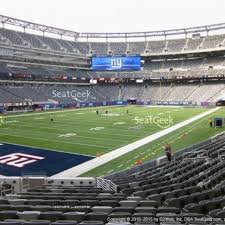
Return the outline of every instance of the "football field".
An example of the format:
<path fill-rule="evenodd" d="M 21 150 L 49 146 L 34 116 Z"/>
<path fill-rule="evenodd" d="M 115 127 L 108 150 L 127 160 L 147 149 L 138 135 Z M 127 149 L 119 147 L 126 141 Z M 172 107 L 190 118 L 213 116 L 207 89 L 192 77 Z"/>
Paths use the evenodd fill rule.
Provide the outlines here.
<path fill-rule="evenodd" d="M 109 107 L 87 108 L 72 110 L 57 111 L 6 116 L 4 117 L 4 121 L 0 127 L 0 143 L 11 143 L 21 145 L 34 147 L 62 152 L 66 152 L 95 157 L 106 153 L 167 128 L 209 110 L 205 108 L 171 107 L 144 107 L 130 106 L 128 107 Z M 146 145 L 117 159 L 90 172 L 85 175 L 101 175 L 114 172 L 134 166 L 135 160 L 140 159 L 143 161 L 148 160 L 162 154 L 162 146 L 167 142 L 171 142 L 173 149 L 181 148 L 203 140 L 223 130 L 224 129 L 213 129 L 209 130 L 208 123 L 208 119 L 212 116 L 224 116 L 224 111 L 220 110 L 213 115 L 207 116 L 192 124 L 171 133 L 148 145 Z M 175 141 L 179 139 L 183 140 L 180 142 Z M 98 110 L 98 115 L 95 111 Z"/>

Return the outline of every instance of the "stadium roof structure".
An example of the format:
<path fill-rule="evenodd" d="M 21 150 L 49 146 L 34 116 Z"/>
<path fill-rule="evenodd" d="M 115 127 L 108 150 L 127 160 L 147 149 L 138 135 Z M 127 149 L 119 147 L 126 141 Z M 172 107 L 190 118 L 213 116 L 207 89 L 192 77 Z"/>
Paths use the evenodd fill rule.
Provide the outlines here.
<path fill-rule="evenodd" d="M 198 33 L 202 32 L 206 32 L 225 29 L 225 23 L 219 23 L 221 24 L 216 24 L 204 26 L 200 26 L 185 28 L 174 29 L 157 31 L 141 32 L 137 32 L 117 33 L 80 33 L 79 37 L 85 38 L 83 37 L 94 38 L 131 38 L 146 37 L 169 36 L 174 35 L 178 35 L 185 34 L 183 35 Z"/>
<path fill-rule="evenodd" d="M 62 36 L 62 35 L 64 36 L 75 37 L 75 38 L 79 36 L 79 33 L 77 32 L 72 31 L 64 29 L 55 28 L 50 26 L 42 25 L 40 24 L 27 21 L 14 18 L 6 16 L 0 15 L 0 23 L 4 24 L 7 24 L 20 27 L 24 29 L 25 32 L 25 29 L 29 29 L 39 31 L 45 33 L 45 32 L 50 33 L 56 34 Z"/>
<path fill-rule="evenodd" d="M 139 38 L 156 37 L 160 37 L 164 36 L 166 38 L 167 36 L 178 35 L 184 35 L 205 32 L 207 33 L 211 31 L 221 30 L 225 30 L 225 23 L 213 24 L 211 25 L 199 26 L 184 28 L 164 30 L 153 31 L 143 32 L 137 32 L 115 33 L 93 33 L 89 32 L 81 33 L 64 29 L 57 28 L 40 24 L 27 21 L 6 16 L 2 15 L 0 15 L 0 21 L 3 25 L 7 24 L 23 28 L 24 30 L 29 29 L 39 31 L 44 33 L 42 34 L 49 33 L 50 33 L 62 36 L 73 37 L 76 39 L 79 38 L 94 39 L 103 38 L 107 39 L 108 38 Z"/>

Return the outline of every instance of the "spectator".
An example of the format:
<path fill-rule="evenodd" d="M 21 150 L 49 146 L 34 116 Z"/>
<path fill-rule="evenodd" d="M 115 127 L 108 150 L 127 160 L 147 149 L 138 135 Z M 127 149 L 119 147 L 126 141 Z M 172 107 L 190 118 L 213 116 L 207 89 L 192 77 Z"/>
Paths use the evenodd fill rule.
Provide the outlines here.
<path fill-rule="evenodd" d="M 171 163 L 172 157 L 172 153 L 171 146 L 168 144 L 166 144 L 165 149 L 165 153 L 167 157 L 169 163 L 170 161 Z"/>

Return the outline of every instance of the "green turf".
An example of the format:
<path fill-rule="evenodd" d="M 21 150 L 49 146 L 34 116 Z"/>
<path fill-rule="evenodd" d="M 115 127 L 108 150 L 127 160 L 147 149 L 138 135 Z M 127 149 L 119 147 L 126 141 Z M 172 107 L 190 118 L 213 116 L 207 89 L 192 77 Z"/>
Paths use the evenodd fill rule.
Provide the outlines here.
<path fill-rule="evenodd" d="M 128 107 L 120 107 L 98 108 L 99 115 L 96 115 L 95 108 L 62 111 L 43 113 L 38 113 L 5 117 L 4 124 L 0 126 L 0 142 L 12 143 L 43 148 L 94 156 L 97 154 L 103 154 L 135 141 L 139 139 L 152 134 L 163 129 L 154 124 L 145 124 L 139 129 L 129 129 L 133 127 L 141 126 L 136 124 L 134 120 L 135 116 L 142 118 L 149 116 L 159 116 L 164 118 L 170 116 L 173 118 L 173 125 L 206 111 L 208 109 L 200 108 L 166 107 L 139 107 L 132 106 Z M 148 145 L 142 147 L 113 161 L 90 172 L 84 175 L 101 175 L 125 169 L 134 165 L 136 159 L 140 158 L 144 161 L 156 157 L 162 153 L 161 144 L 169 139 L 174 139 L 178 133 L 183 133 L 184 127 Z M 188 144 L 192 144 L 215 134 L 217 130 L 204 131 L 200 129 L 202 125 L 208 126 L 207 121 L 192 129 L 186 137 L 182 139 L 182 143 L 178 141 L 174 143 L 173 149 L 182 148 Z M 72 133 L 77 135 L 70 137 L 58 137 L 62 135 Z M 195 134 L 190 138 L 192 133 L 199 130 L 204 133 L 200 135 Z M 95 131 L 89 129 L 98 127 L 104 127 L 104 129 Z M 116 125 L 113 123 L 123 122 L 126 124 Z M 109 115 L 104 115 L 107 108 Z M 49 121 L 54 117 L 54 122 Z M 188 130 L 191 126 L 190 124 L 186 129 Z M 129 114 L 126 113 L 128 108 Z"/>
<path fill-rule="evenodd" d="M 127 116 L 125 107 L 121 108 L 108 108 L 109 114 L 115 114 L 113 116 L 105 115 L 105 109 L 99 109 L 99 115 L 97 116 L 94 108 L 83 110 L 69 111 L 58 113 L 46 114 L 17 117 L 8 117 L 4 118 L 5 124 L 0 127 L 0 141 L 26 145 L 64 151 L 96 156 L 97 151 L 101 154 L 111 151 L 147 135 L 154 133 L 162 129 L 155 125 L 145 125 L 143 129 L 133 131 L 128 128 L 136 126 L 134 119 L 135 115 L 141 117 L 163 113 L 167 116 L 170 115 L 174 118 L 174 124 L 184 120 L 204 111 L 204 109 L 196 108 L 174 108 L 172 109 L 167 107 L 163 108 L 154 108 L 132 107 L 129 108 L 129 113 Z M 67 134 L 68 133 L 73 133 L 77 136 L 69 137 L 59 137 L 59 135 Z M 89 130 L 96 127 L 104 127 L 104 130 L 94 131 Z M 124 122 L 127 124 L 121 125 L 113 125 L 117 122 Z M 49 121 L 52 116 L 54 118 L 54 122 Z"/>
<path fill-rule="evenodd" d="M 101 166 L 82 175 L 83 176 L 101 176 L 121 171 L 122 170 L 130 168 L 135 166 L 136 160 L 139 159 L 143 162 L 156 158 L 160 156 L 164 155 L 164 147 L 166 143 L 172 144 L 171 145 L 173 152 L 175 152 L 184 148 L 203 141 L 217 134 L 225 131 L 225 128 L 213 128 L 209 127 L 209 123 L 208 122 L 210 118 L 215 117 L 225 117 L 225 113 L 224 109 L 220 109 L 220 110 L 207 116 L 203 117 L 203 118 L 173 132 L 160 138 L 129 153 Z"/>

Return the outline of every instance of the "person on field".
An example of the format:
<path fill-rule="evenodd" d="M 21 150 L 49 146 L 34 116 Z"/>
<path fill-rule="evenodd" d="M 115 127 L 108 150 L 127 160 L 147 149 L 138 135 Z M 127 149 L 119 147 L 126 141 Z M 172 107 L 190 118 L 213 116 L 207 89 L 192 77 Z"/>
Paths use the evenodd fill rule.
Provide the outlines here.
<path fill-rule="evenodd" d="M 99 113 L 99 111 L 97 109 L 96 112 L 97 116 Z"/>
<path fill-rule="evenodd" d="M 209 120 L 209 126 L 212 127 L 213 127 L 213 122 L 211 118 Z"/>
<path fill-rule="evenodd" d="M 170 161 L 171 163 L 172 157 L 172 153 L 171 146 L 168 144 L 166 144 L 165 149 L 165 153 L 167 157 L 169 163 Z"/>

